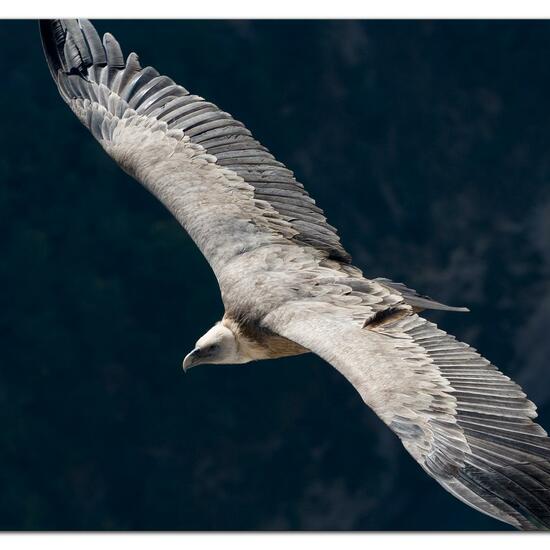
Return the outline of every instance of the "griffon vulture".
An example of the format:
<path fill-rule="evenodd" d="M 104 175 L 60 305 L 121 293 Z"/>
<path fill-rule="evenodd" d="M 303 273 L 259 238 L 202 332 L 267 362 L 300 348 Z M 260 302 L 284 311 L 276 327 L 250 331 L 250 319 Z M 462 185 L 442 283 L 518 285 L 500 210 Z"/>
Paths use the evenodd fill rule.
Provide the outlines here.
<path fill-rule="evenodd" d="M 366 279 L 341 244 L 336 229 L 327 223 L 322 211 L 290 171 L 260 144 L 240 121 L 149 67 L 142 68 L 135 52 L 125 57 L 111 33 L 100 38 L 89 20 L 42 20 L 40 27 L 47 63 L 62 98 L 108 154 L 161 201 L 191 236 L 216 274 L 225 308 L 224 317 L 200 339 L 182 364 L 185 370 L 202 363 L 240 363 L 312 352 L 322 357 L 350 381 L 366 403 L 401 440 L 406 449 L 429 475 L 463 502 L 484 513 L 522 529 L 550 529 L 550 440 L 542 427 L 534 422 L 536 407 L 512 380 L 472 349 L 418 314 L 425 309 L 465 310 L 446 306 L 388 279 Z"/>

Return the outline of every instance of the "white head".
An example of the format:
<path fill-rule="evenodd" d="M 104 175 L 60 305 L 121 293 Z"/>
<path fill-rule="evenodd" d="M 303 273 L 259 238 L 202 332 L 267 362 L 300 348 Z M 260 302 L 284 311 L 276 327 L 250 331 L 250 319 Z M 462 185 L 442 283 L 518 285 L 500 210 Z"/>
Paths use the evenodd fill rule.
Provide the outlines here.
<path fill-rule="evenodd" d="M 236 336 L 231 329 L 219 323 L 214 326 L 196 342 L 195 349 L 186 356 L 183 362 L 183 368 L 185 371 L 199 364 L 234 364 L 247 362 L 249 359 L 241 356 Z"/>

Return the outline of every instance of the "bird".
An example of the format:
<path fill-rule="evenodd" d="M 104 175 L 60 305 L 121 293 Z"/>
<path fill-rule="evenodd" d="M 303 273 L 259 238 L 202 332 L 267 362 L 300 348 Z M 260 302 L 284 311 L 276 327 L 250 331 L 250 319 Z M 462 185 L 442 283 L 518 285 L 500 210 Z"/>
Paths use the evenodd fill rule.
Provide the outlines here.
<path fill-rule="evenodd" d="M 101 36 L 87 19 L 40 20 L 41 41 L 48 67 L 63 100 L 114 161 L 162 202 L 195 242 L 216 276 L 224 307 L 224 316 L 199 339 L 182 363 L 185 371 L 202 364 L 236 364 L 314 353 L 330 364 L 353 385 L 366 405 L 390 428 L 425 472 L 466 505 L 521 530 L 550 530 L 550 438 L 536 421 L 536 407 L 517 384 L 467 344 L 459 341 L 420 314 L 430 309 L 464 313 L 468 308 L 447 306 L 404 285 L 385 278 L 367 278 L 354 262 L 320 208 L 290 170 L 255 139 L 243 123 L 149 66 L 142 67 L 135 52 L 125 57 L 118 42 L 110 32 Z"/>

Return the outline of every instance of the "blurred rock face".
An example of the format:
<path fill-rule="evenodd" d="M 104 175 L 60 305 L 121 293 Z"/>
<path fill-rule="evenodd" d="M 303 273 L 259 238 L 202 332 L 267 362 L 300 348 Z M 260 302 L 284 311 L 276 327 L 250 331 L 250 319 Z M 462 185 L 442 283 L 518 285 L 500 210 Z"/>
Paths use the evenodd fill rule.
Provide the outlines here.
<path fill-rule="evenodd" d="M 0 36 L 4 45 L 2 101 L 5 106 L 0 159 L 0 263 L 1 413 L 5 421 L 0 439 L 0 526 L 4 529 L 363 529 L 367 530 L 506 529 L 504 525 L 468 509 L 429 480 L 338 373 L 313 356 L 241 367 L 204 367 L 183 378 L 180 361 L 196 339 L 223 313 L 215 279 L 195 246 L 159 204 L 112 163 L 58 97 L 42 57 L 37 29 L 33 22 L 0 22 Z M 100 21 L 98 30 L 114 32 L 126 52 L 137 50 L 143 64 L 149 64 L 243 120 L 259 140 L 294 171 L 322 207 L 366 275 L 391 277 L 447 303 L 470 306 L 472 313 L 431 315 L 447 330 L 471 344 L 518 381 L 538 404 L 542 425 L 550 428 L 549 324 L 550 320 L 550 111 L 549 22 L 402 22 Z"/>

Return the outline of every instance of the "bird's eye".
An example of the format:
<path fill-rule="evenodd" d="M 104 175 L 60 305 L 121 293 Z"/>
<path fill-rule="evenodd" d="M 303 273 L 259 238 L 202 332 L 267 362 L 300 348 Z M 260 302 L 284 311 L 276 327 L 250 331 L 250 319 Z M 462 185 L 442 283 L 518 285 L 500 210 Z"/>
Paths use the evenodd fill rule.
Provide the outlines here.
<path fill-rule="evenodd" d="M 207 352 L 215 352 L 218 348 L 219 347 L 218 344 L 213 344 L 209 346 L 208 346 L 207 350 L 209 351 Z"/>

